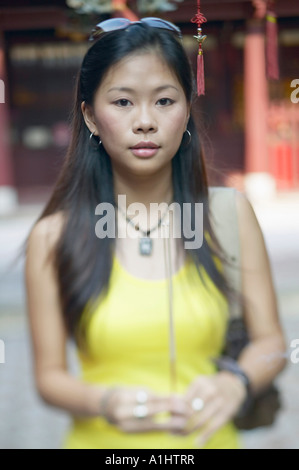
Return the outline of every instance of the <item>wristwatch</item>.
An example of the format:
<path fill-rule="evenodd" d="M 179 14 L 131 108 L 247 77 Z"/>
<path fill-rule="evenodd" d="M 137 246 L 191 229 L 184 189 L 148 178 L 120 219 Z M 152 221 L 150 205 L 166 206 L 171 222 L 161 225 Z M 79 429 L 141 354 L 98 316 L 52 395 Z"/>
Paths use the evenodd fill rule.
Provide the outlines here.
<path fill-rule="evenodd" d="M 246 388 L 247 395 L 239 411 L 238 416 L 243 416 L 248 410 L 253 401 L 252 397 L 251 386 L 250 381 L 247 375 L 239 365 L 237 361 L 236 361 L 230 357 L 226 356 L 222 356 L 214 360 L 219 370 L 226 370 L 234 374 L 239 377 L 244 384 Z"/>

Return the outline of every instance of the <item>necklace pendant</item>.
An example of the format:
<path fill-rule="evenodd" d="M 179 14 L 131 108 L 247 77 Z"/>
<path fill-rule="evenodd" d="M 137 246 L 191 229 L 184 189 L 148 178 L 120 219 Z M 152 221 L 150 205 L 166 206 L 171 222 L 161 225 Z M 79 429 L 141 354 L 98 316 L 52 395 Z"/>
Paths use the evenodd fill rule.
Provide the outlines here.
<path fill-rule="evenodd" d="M 141 237 L 139 241 L 139 253 L 144 256 L 150 256 L 152 253 L 152 248 L 153 246 L 152 239 L 148 237 Z"/>

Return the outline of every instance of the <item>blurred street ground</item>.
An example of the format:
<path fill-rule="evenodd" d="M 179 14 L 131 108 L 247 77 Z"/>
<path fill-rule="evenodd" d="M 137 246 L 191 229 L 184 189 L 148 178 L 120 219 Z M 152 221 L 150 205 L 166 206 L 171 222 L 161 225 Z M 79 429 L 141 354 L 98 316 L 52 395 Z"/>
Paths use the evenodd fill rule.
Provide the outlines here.
<path fill-rule="evenodd" d="M 13 269 L 8 269 L 34 222 L 41 212 L 43 205 L 22 204 L 15 213 L 0 218 L 0 340 L 5 349 L 5 362 L 0 364 L 0 449 L 52 449 L 60 447 L 62 437 L 69 423 L 69 419 L 67 415 L 44 404 L 37 395 L 33 381 L 32 354 L 26 311 L 23 274 L 24 258 L 13 264 Z M 254 209 L 263 230 L 270 257 L 275 285 L 277 292 L 281 318 L 288 345 L 286 353 L 289 364 L 277 380 L 282 394 L 283 406 L 274 425 L 269 428 L 261 428 L 243 433 L 244 448 L 253 449 L 299 449 L 299 363 L 291 362 L 291 341 L 299 338 L 299 192 L 278 194 L 275 198 L 262 203 L 253 202 Z M 75 355 L 71 345 L 69 351 L 70 366 L 75 373 L 77 368 Z"/>

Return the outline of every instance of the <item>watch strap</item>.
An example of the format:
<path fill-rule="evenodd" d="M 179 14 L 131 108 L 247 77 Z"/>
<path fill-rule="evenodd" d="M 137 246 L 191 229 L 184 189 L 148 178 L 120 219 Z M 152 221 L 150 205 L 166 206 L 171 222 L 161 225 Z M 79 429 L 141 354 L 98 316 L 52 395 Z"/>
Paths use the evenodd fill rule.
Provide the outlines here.
<path fill-rule="evenodd" d="M 219 358 L 215 359 L 214 363 L 215 362 L 217 366 L 218 370 L 225 370 L 230 372 L 239 377 L 245 386 L 247 394 L 245 399 L 239 411 L 238 416 L 243 416 L 249 409 L 252 402 L 252 397 L 251 386 L 250 381 L 247 375 L 240 366 L 237 361 L 227 356 L 222 356 Z"/>

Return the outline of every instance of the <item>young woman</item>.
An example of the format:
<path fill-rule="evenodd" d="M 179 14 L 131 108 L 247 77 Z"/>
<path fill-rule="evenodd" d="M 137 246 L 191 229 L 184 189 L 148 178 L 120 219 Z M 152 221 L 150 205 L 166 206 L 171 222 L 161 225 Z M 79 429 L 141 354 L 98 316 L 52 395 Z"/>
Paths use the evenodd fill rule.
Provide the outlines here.
<path fill-rule="evenodd" d="M 74 108 L 72 138 L 66 159 L 52 196 L 30 235 L 27 248 L 26 273 L 28 308 L 34 348 L 36 385 L 45 402 L 68 411 L 73 417 L 73 425 L 63 445 L 67 448 L 237 448 L 241 445 L 233 420 L 247 400 L 248 390 L 253 394 L 267 386 L 285 365 L 277 353 L 270 366 L 264 358 L 285 349 L 275 298 L 267 254 L 260 229 L 251 207 L 244 196 L 236 194 L 242 265 L 242 299 L 251 342 L 243 351 L 233 370 L 218 370 L 213 359 L 220 356 L 224 346 L 228 320 L 228 301 L 232 290 L 225 276 L 223 257 L 210 223 L 209 192 L 201 147 L 192 116 L 193 80 L 189 63 L 181 43 L 181 32 L 172 24 L 159 19 L 149 18 L 133 23 L 119 18 L 100 23 L 93 32 L 94 43 L 84 57 L 77 84 L 77 94 Z M 65 349 L 68 337 L 75 338 L 82 370 L 80 377 L 73 377 L 67 369 Z M 190 244 L 190 232 L 195 238 L 202 233 L 201 243 Z M 183 210 L 170 212 L 171 202 Z M 175 227 L 182 229 L 179 236 L 173 236 Z M 220 196 L 229 190 L 219 188 Z M 136 204 L 145 209 L 136 211 Z"/>

